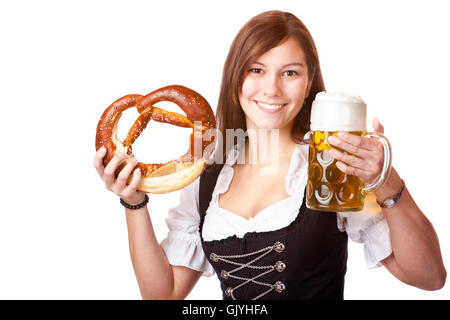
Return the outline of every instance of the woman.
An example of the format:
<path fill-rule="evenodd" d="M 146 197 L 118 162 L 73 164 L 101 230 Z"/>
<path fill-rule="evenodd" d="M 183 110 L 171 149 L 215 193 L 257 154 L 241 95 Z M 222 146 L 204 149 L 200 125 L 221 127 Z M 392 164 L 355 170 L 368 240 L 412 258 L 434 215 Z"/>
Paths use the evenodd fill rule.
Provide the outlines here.
<path fill-rule="evenodd" d="M 369 267 L 384 265 L 400 281 L 427 290 L 439 289 L 445 284 L 446 275 L 437 237 L 431 224 L 416 205 L 406 187 L 393 208 L 384 208 L 379 215 L 348 215 L 344 213 L 319 213 L 306 208 L 304 202 L 307 173 L 308 146 L 301 143 L 307 136 L 312 101 L 317 93 L 325 90 L 316 49 L 312 37 L 301 21 L 290 13 L 271 11 L 255 16 L 240 31 L 234 40 L 225 63 L 217 114 L 220 132 L 224 138 L 228 129 L 249 133 L 229 147 L 223 142 L 222 159 L 217 158 L 197 180 L 182 191 L 179 206 L 170 210 L 168 219 L 169 235 L 161 244 L 157 242 L 147 208 L 126 211 L 131 257 L 143 299 L 184 299 L 202 274 L 211 275 L 215 271 L 220 279 L 224 299 L 342 299 L 347 256 L 347 236 L 364 243 Z M 367 183 L 373 182 L 381 171 L 384 151 L 377 140 L 342 133 L 332 144 L 357 156 L 347 156 L 335 149 L 333 155 L 342 171 L 357 176 Z M 135 190 L 141 178 L 139 170 L 134 170 L 137 161 L 131 162 L 123 168 L 117 179 L 113 175 L 123 157 L 118 153 L 106 167 L 101 164 L 106 151 L 100 148 L 95 157 L 94 164 L 107 188 L 132 205 L 144 202 L 144 193 Z M 383 187 L 375 192 L 378 201 L 383 201 L 399 193 L 403 181 L 393 168 Z M 269 153 L 264 157 L 252 157 L 253 152 L 268 145 Z M 384 132 L 378 120 L 373 120 L 374 131 Z M 132 183 L 128 187 L 124 181 L 133 174 Z M 271 140 L 274 132 L 278 139 Z"/>

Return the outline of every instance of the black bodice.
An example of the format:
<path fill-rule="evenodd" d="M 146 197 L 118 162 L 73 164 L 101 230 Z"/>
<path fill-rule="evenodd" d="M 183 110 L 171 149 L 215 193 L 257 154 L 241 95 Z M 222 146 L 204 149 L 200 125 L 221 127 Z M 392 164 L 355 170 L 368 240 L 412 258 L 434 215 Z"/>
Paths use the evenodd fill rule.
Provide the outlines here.
<path fill-rule="evenodd" d="M 224 299 L 343 299 L 344 279 L 346 271 L 347 253 L 347 234 L 337 229 L 337 222 L 336 213 L 314 211 L 306 208 L 304 196 L 303 201 L 296 219 L 289 225 L 276 231 L 247 233 L 241 238 L 234 236 L 222 240 L 206 241 L 202 240 L 203 249 L 209 261 L 215 270 L 220 281 Z M 201 219 L 200 226 L 200 235 L 202 231 L 204 218 L 220 171 L 205 170 L 200 179 L 199 202 Z"/>

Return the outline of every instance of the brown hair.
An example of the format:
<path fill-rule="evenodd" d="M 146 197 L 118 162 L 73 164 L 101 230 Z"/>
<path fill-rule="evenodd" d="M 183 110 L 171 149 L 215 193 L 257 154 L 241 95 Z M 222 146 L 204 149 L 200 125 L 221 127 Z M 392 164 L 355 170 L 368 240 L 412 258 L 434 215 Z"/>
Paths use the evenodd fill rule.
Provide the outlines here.
<path fill-rule="evenodd" d="M 269 11 L 260 14 L 248 21 L 241 29 L 233 41 L 224 65 L 222 80 L 216 116 L 220 133 L 225 137 L 225 129 L 241 129 L 246 131 L 245 115 L 239 102 L 239 94 L 241 90 L 245 72 L 252 61 L 266 52 L 282 43 L 290 37 L 296 39 L 304 51 L 308 72 L 308 78 L 313 81 L 309 93 L 301 110 L 295 118 L 291 133 L 291 137 L 299 143 L 304 134 L 309 131 L 309 125 L 311 106 L 315 96 L 319 92 L 325 90 L 317 52 L 313 39 L 307 28 L 297 17 L 290 13 L 278 11 Z M 226 144 L 223 142 L 223 152 L 221 156 L 226 157 Z M 216 157 L 216 163 L 225 163 L 220 161 Z"/>

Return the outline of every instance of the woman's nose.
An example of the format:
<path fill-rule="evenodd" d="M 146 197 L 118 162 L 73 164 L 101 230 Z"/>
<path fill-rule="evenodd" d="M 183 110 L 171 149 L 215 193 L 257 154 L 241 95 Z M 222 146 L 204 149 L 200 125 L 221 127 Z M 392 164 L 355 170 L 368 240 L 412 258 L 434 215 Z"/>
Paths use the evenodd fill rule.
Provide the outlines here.
<path fill-rule="evenodd" d="M 264 81 L 263 94 L 269 97 L 275 96 L 280 96 L 282 92 L 281 88 L 280 79 L 275 75 L 268 74 L 265 78 Z"/>

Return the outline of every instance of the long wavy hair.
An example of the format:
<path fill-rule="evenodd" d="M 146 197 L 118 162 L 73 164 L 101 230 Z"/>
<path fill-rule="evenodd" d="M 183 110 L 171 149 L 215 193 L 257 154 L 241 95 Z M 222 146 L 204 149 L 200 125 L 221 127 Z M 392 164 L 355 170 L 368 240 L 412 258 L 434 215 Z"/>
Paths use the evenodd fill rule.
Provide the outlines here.
<path fill-rule="evenodd" d="M 252 61 L 291 37 L 297 40 L 304 52 L 308 71 L 308 77 L 312 82 L 309 94 L 294 121 L 291 133 L 291 138 L 300 143 L 303 137 L 310 129 L 310 120 L 311 106 L 315 96 L 319 92 L 325 90 L 316 47 L 312 37 L 305 25 L 294 15 L 288 12 L 274 11 L 268 11 L 255 16 L 242 27 L 233 41 L 229 51 L 224 65 L 221 86 L 216 113 L 216 118 L 218 130 L 222 137 L 226 137 L 226 129 L 238 129 L 247 130 L 244 112 L 239 101 L 239 94 L 242 88 L 245 73 Z M 222 152 L 216 152 L 215 164 L 225 163 L 228 144 L 222 142 Z M 233 142 L 232 147 L 237 143 Z M 223 157 L 221 160 L 216 157 Z"/>

